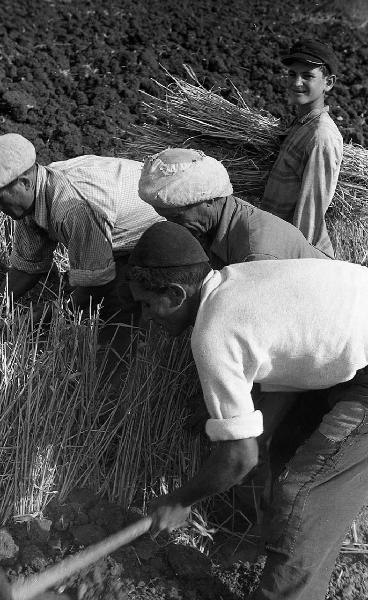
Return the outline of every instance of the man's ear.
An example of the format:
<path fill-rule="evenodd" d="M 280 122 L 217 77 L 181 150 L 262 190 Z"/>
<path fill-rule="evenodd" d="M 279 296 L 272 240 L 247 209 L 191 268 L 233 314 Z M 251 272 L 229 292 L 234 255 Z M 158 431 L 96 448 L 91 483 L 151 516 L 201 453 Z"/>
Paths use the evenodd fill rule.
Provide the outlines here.
<path fill-rule="evenodd" d="M 336 81 L 336 75 L 328 75 L 326 78 L 326 91 L 330 91 L 333 87 Z"/>
<path fill-rule="evenodd" d="M 168 295 L 170 299 L 173 306 L 174 307 L 179 308 L 185 301 L 187 297 L 187 293 L 185 289 L 182 285 L 174 283 L 168 285 Z"/>
<path fill-rule="evenodd" d="M 27 191 L 32 188 L 32 183 L 31 178 L 26 175 L 20 175 L 22 176 L 18 177 L 17 181 L 21 183 Z"/>

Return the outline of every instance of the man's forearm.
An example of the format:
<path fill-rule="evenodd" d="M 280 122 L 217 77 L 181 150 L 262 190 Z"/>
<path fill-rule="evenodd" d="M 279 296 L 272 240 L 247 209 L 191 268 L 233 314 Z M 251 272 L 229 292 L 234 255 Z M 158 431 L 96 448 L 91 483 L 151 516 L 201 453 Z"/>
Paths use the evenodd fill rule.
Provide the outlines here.
<path fill-rule="evenodd" d="M 153 537 L 164 531 L 170 531 L 184 525 L 190 513 L 192 505 L 207 497 L 224 491 L 238 483 L 256 466 L 258 459 L 258 444 L 255 438 L 238 440 L 231 440 L 217 443 L 210 457 L 203 465 L 198 473 L 186 484 L 168 495 L 162 496 L 155 501 L 150 512 L 152 520 L 151 530 Z"/>
<path fill-rule="evenodd" d="M 255 438 L 221 442 L 217 443 L 209 458 L 205 462 L 197 474 L 183 486 L 170 495 L 171 499 L 178 502 L 184 506 L 189 506 L 205 498 L 224 491 L 237 484 L 256 466 L 258 459 L 258 445 Z"/>
<path fill-rule="evenodd" d="M 14 299 L 18 298 L 34 287 L 39 280 L 42 274 L 40 273 L 32 274 L 12 268 L 8 272 L 0 287 L 0 294 L 3 295 L 7 289 L 9 295 L 13 295 Z"/>

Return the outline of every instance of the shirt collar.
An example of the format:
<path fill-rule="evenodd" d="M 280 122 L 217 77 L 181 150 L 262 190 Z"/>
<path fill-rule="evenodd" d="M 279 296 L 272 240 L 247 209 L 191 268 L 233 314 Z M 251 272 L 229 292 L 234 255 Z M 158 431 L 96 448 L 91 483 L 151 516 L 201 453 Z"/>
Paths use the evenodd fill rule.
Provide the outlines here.
<path fill-rule="evenodd" d="M 324 112 L 328 113 L 329 111 L 329 106 L 325 106 L 322 108 L 316 108 L 312 110 L 308 113 L 296 119 L 296 123 L 297 122 L 301 124 L 304 124 L 311 121 L 315 118 L 319 116 Z"/>
<path fill-rule="evenodd" d="M 212 291 L 220 284 L 221 278 L 220 271 L 216 270 L 211 270 L 207 275 L 203 281 L 201 289 L 201 304 L 205 300 Z"/>
<path fill-rule="evenodd" d="M 299 117 L 294 117 L 292 121 L 290 122 L 288 126 L 279 133 L 280 138 L 283 139 L 287 137 L 288 135 L 296 126 L 305 124 L 310 122 L 324 112 L 329 113 L 329 106 L 326 105 L 322 108 L 318 108 L 314 109 L 298 118 Z"/>
<path fill-rule="evenodd" d="M 232 220 L 237 208 L 236 202 L 233 195 L 225 197 L 227 198 L 222 207 L 221 212 L 218 216 L 218 221 L 215 234 L 213 238 L 210 250 L 212 254 L 218 256 L 225 266 L 227 259 L 228 232 L 230 228 Z"/>
<path fill-rule="evenodd" d="M 48 231 L 49 227 L 49 222 L 47 206 L 46 195 L 46 187 L 48 174 L 47 170 L 44 166 L 37 164 L 37 171 L 35 191 L 35 201 L 34 220 L 39 227 Z"/>

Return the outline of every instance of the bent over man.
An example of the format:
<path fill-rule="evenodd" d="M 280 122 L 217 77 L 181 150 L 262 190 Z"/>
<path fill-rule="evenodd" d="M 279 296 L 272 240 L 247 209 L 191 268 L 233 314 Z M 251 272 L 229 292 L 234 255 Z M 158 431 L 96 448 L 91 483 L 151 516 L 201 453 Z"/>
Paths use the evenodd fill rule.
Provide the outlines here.
<path fill-rule="evenodd" d="M 213 266 L 220 268 L 229 264 L 259 260 L 298 258 L 329 258 L 325 254 L 313 247 L 296 227 L 280 218 L 258 208 L 232 195 L 233 190 L 227 170 L 220 161 L 205 155 L 202 151 L 180 148 L 169 148 L 146 159 L 139 183 L 139 195 L 161 215 L 186 227 L 199 239 L 206 249 Z"/>
<path fill-rule="evenodd" d="M 162 218 L 138 197 L 138 185 L 142 164 L 135 161 L 110 157 L 84 156 L 43 166 L 37 163 L 35 148 L 31 142 L 18 134 L 6 134 L 0 137 L 0 210 L 16 220 L 13 248 L 10 259 L 11 267 L 8 276 L 8 290 L 17 298 L 33 287 L 42 275 L 50 269 L 55 248 L 59 242 L 67 248 L 70 266 L 69 277 L 70 284 L 74 287 L 73 298 L 75 305 L 88 308 L 91 296 L 96 303 L 105 297 L 105 309 L 110 315 L 120 309 L 128 320 L 133 305 L 128 286 L 124 284 L 124 274 L 129 253 L 145 229 Z M 115 276 L 118 267 L 119 279 Z"/>
<path fill-rule="evenodd" d="M 128 276 L 134 299 L 141 302 L 145 316 L 163 326 L 174 336 L 193 326 L 191 345 L 209 415 L 205 430 L 213 444 L 211 455 L 196 475 L 181 487 L 162 497 L 152 512 L 154 533 L 182 526 L 192 505 L 207 496 L 220 492 L 241 481 L 257 463 L 257 438 L 263 432 L 262 413 L 254 409 L 251 393 L 253 383 L 257 382 L 266 390 L 323 390 L 328 398 L 330 409 L 312 435 L 298 450 L 275 485 L 267 536 L 267 562 L 254 600 L 323 600 L 333 567 L 347 528 L 366 499 L 368 488 L 368 326 L 366 299 L 368 295 L 368 270 L 364 267 L 344 262 L 307 259 L 275 261 L 263 261 L 228 266 L 220 271 L 213 271 L 200 244 L 184 227 L 168 222 L 155 224 L 144 233 L 131 255 Z"/>

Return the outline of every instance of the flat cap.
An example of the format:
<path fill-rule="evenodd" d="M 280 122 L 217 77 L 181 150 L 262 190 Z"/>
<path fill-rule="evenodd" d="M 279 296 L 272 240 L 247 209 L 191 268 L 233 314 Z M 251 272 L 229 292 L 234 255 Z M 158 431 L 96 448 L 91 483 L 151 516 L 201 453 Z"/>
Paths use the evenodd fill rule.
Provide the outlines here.
<path fill-rule="evenodd" d="M 169 148 L 146 159 L 142 171 L 137 192 L 143 200 L 154 207 L 186 206 L 199 203 L 216 198 L 230 195 L 233 191 L 227 170 L 219 160 L 205 155 L 202 151 L 182 148 Z"/>
<path fill-rule="evenodd" d="M 9 133 L 0 136 L 0 188 L 5 187 L 30 168 L 36 162 L 36 153 L 35 148 L 31 142 L 19 134 L 13 133 Z"/>
<path fill-rule="evenodd" d="M 210 261 L 208 257 L 198 240 L 184 227 L 173 222 L 167 221 L 163 221 L 154 224 L 145 231 L 131 253 L 129 259 L 129 265 L 136 266 L 154 268 L 161 267 L 178 267 L 201 263 Z"/>
<path fill-rule="evenodd" d="M 326 65 L 328 68 L 331 74 L 336 74 L 338 67 L 338 60 L 331 46 L 328 45 L 316 40 L 307 39 L 303 38 L 296 42 L 281 59 L 284 64 L 288 65 L 295 61 L 299 61 L 309 63 L 313 65 Z"/>

